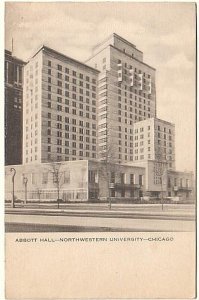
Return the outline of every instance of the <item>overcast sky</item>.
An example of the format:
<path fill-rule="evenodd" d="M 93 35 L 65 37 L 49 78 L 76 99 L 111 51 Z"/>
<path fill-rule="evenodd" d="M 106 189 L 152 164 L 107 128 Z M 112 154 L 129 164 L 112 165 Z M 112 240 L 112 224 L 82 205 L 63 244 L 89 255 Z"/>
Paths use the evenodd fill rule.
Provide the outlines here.
<path fill-rule="evenodd" d="M 5 43 L 6 49 L 11 50 L 11 40 L 14 39 L 14 55 L 24 60 L 28 60 L 40 46 L 44 44 L 81 61 L 85 61 L 90 55 L 92 47 L 114 32 L 120 35 L 134 44 L 144 53 L 144 62 L 156 68 L 157 108 L 158 117 L 176 124 L 176 166 L 178 170 L 194 170 L 195 164 L 195 7 L 193 3 L 121 3 L 114 2 L 100 3 L 17 3 L 6 3 L 5 25 L 6 33 L 6 39 Z"/>

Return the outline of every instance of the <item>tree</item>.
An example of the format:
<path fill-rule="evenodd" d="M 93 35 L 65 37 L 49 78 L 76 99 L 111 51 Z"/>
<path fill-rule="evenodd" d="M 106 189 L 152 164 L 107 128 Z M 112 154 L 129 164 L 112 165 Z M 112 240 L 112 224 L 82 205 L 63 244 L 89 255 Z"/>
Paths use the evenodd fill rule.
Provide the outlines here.
<path fill-rule="evenodd" d="M 164 152 L 163 148 L 159 147 L 156 150 L 156 158 L 155 175 L 158 176 L 160 178 L 161 192 L 161 197 L 162 211 L 163 209 L 164 201 L 164 197 L 163 193 L 164 193 L 163 189 L 163 185 L 165 173 L 167 173 L 167 163 L 168 165 L 166 154 Z"/>
<path fill-rule="evenodd" d="M 60 206 L 60 194 L 61 188 L 65 182 L 65 172 L 63 170 L 63 164 L 61 162 L 57 162 L 52 161 L 50 164 L 51 169 L 49 170 L 53 175 L 53 183 L 57 191 L 57 198 L 58 210 Z"/>
<path fill-rule="evenodd" d="M 100 154 L 102 155 L 100 160 L 99 167 L 99 172 L 100 176 L 102 176 L 107 185 L 107 195 L 106 197 L 108 201 L 109 207 L 110 211 L 111 209 L 112 204 L 111 197 L 111 173 L 113 172 L 115 173 L 118 168 L 116 161 L 115 153 L 116 153 L 115 149 L 115 145 L 112 143 L 111 145 L 110 141 L 107 141 L 106 147 L 102 153 Z"/>
<path fill-rule="evenodd" d="M 32 184 L 34 185 L 35 189 L 35 193 L 38 198 L 38 199 L 40 203 L 42 191 L 42 187 L 41 178 L 40 178 L 38 173 L 34 173 L 33 175 L 32 173 Z"/>

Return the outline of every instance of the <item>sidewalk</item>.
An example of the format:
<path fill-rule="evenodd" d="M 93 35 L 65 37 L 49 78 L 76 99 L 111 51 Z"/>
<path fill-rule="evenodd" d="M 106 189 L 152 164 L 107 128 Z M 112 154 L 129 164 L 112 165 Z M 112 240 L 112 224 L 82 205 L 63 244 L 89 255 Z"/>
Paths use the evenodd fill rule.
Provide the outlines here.
<path fill-rule="evenodd" d="M 166 207 L 164 207 L 163 211 L 160 205 L 158 210 L 153 209 L 141 208 L 143 209 L 134 208 L 134 210 L 132 206 L 131 210 L 117 209 L 114 207 L 110 210 L 106 208 L 94 209 L 90 210 L 89 208 L 87 209 L 74 209 L 74 207 L 68 208 L 64 208 L 60 207 L 59 209 L 57 208 L 31 208 L 27 207 L 19 208 L 6 208 L 6 213 L 10 214 L 31 213 L 29 214 L 38 213 L 42 213 L 46 214 L 57 213 L 60 215 L 62 213 L 84 214 L 88 214 L 91 216 L 96 214 L 102 217 L 105 215 L 112 215 L 120 217 L 121 215 L 125 217 L 129 217 L 133 215 L 157 216 L 178 217 L 195 217 L 195 212 L 191 210 L 184 209 L 176 210 L 178 209 L 170 210 L 166 210 Z"/>

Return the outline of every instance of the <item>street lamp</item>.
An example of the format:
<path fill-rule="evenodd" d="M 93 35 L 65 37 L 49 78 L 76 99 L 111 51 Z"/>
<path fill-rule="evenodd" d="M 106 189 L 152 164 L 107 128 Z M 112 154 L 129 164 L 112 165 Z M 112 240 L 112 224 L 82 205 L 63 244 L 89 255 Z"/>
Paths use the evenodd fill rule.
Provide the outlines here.
<path fill-rule="evenodd" d="M 23 182 L 25 186 L 25 201 L 24 203 L 26 206 L 27 202 L 27 188 L 28 178 L 23 175 Z"/>
<path fill-rule="evenodd" d="M 13 198 L 12 201 L 12 207 L 15 208 L 15 202 L 14 187 L 14 181 L 16 173 L 16 172 L 15 168 L 11 168 L 10 171 L 11 172 L 13 172 L 12 179 L 13 188 L 12 193 Z"/>

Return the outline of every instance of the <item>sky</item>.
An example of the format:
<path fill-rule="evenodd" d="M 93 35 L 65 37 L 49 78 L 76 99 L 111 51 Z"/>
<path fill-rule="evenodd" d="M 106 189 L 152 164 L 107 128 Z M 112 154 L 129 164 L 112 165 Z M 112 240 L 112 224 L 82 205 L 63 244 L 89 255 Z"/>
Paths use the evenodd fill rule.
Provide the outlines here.
<path fill-rule="evenodd" d="M 156 80 L 157 114 L 158 118 L 174 123 L 176 127 L 176 169 L 182 171 L 187 170 L 192 172 L 195 168 L 195 141 L 196 137 L 195 130 L 195 113 L 196 109 L 195 80 L 196 57 L 195 48 L 196 40 L 195 25 L 195 3 L 130 3 L 118 2 L 78 3 L 73 2 L 45 3 L 7 2 L 5 10 L 5 48 L 11 51 L 12 37 L 14 41 L 14 55 L 26 61 L 44 44 L 56 50 L 83 62 L 91 55 L 92 48 L 114 32 L 131 42 L 144 53 L 144 61 L 156 69 Z"/>

